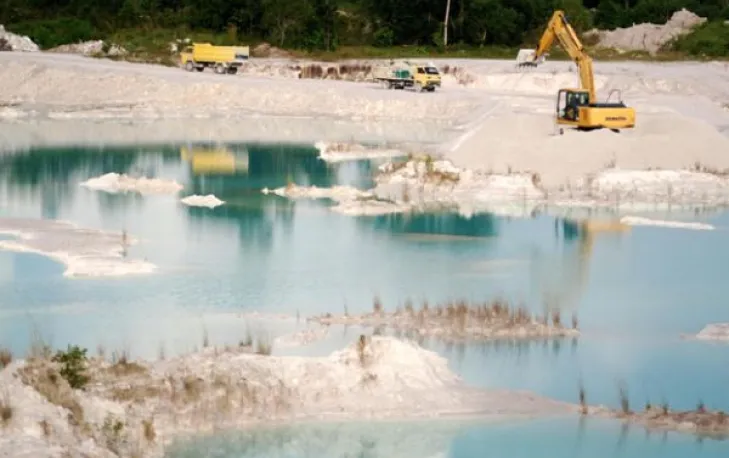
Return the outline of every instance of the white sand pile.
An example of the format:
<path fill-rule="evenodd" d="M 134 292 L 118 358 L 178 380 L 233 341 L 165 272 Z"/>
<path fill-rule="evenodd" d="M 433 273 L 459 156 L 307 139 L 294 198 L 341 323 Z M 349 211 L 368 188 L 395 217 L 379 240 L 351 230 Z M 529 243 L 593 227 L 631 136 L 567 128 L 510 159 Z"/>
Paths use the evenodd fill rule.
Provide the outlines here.
<path fill-rule="evenodd" d="M 202 196 L 200 195 L 194 195 L 188 196 L 180 200 L 184 205 L 192 206 L 214 208 L 218 206 L 223 205 L 225 202 L 219 199 L 213 194 L 212 194 Z"/>
<path fill-rule="evenodd" d="M 710 224 L 694 222 L 670 221 L 633 216 L 626 216 L 621 218 L 621 223 L 633 226 L 650 226 L 685 229 L 696 230 L 715 230 L 714 226 Z"/>
<path fill-rule="evenodd" d="M 29 37 L 14 34 L 6 30 L 3 25 L 0 24 L 0 40 L 2 40 L 9 49 L 0 49 L 0 51 L 11 51 L 34 52 L 40 51 L 39 46 L 32 41 Z"/>
<path fill-rule="evenodd" d="M 729 323 L 716 323 L 708 325 L 698 333 L 695 337 L 696 339 L 705 340 L 725 341 L 729 341 Z"/>
<path fill-rule="evenodd" d="M 624 51 L 645 51 L 655 54 L 661 47 L 677 37 L 689 33 L 694 27 L 703 23 L 707 20 L 689 11 L 684 8 L 674 13 L 665 25 L 659 25 L 648 23 L 637 24 L 630 27 L 606 31 L 594 29 L 584 35 L 596 35 L 598 39 L 598 46 L 605 48 L 613 48 Z"/>
<path fill-rule="evenodd" d="M 48 52 L 75 54 L 87 56 L 95 56 L 99 55 L 114 56 L 122 56 L 128 54 L 127 50 L 120 46 L 115 44 L 109 44 L 107 50 L 103 40 L 93 40 L 82 42 L 62 45 L 49 49 Z"/>
<path fill-rule="evenodd" d="M 15 362 L 0 372 L 0 383 L 10 394 L 11 418 L 0 436 L 0 448 L 4 450 L 23 450 L 26 456 L 49 456 L 50 452 L 79 456 L 84 452 L 94 456 L 112 456 L 108 451 L 113 450 L 122 456 L 162 456 L 166 445 L 176 437 L 204 434 L 231 428 L 244 428 L 254 422 L 295 419 L 349 420 L 427 418 L 450 416 L 482 416 L 493 419 L 506 419 L 511 417 L 570 413 L 575 411 L 573 406 L 522 393 L 468 388 L 449 368 L 447 360 L 412 343 L 384 337 L 374 337 L 361 348 L 358 342 L 325 358 L 277 357 L 250 354 L 241 349 L 207 349 L 202 352 L 151 364 L 141 363 L 111 365 L 95 363 L 89 373 L 94 381 L 83 391 L 72 391 L 56 373 L 54 385 L 48 382 L 52 369 L 44 362 Z M 45 393 L 46 398 L 24 384 L 23 379 Z M 51 426 L 49 434 L 43 434 L 43 419 Z"/>
<path fill-rule="evenodd" d="M 99 177 L 91 178 L 79 185 L 93 190 L 111 193 L 117 193 L 136 192 L 143 195 L 150 194 L 175 194 L 184 187 L 174 180 L 141 177 L 139 178 L 132 177 L 125 174 L 112 173 L 108 173 Z"/>
<path fill-rule="evenodd" d="M 315 143 L 315 147 L 319 150 L 319 157 L 326 162 L 339 162 L 353 160 L 388 158 L 401 156 L 405 156 L 402 150 L 391 148 L 369 148 L 357 143 L 332 143 L 319 141 Z"/>
<path fill-rule="evenodd" d="M 634 129 L 626 129 L 617 134 L 607 130 L 584 132 L 566 129 L 563 135 L 556 135 L 552 117 L 529 114 L 517 114 L 485 118 L 478 127 L 462 140 L 452 145 L 447 157 L 462 167 L 502 174 L 510 170 L 520 172 L 529 171 L 538 173 L 543 184 L 549 187 L 567 185 L 576 178 L 599 173 L 611 164 L 622 169 L 635 169 L 639 170 L 651 168 L 678 169 L 708 168 L 720 171 L 729 170 L 729 137 L 724 136 L 711 126 L 688 117 L 676 115 L 639 113 L 638 126 Z"/>
<path fill-rule="evenodd" d="M 125 249 L 129 246 L 136 244 L 136 240 L 121 233 L 113 233 L 80 228 L 70 223 L 58 221 L 0 218 L 0 234 L 13 235 L 17 239 L 0 241 L 0 249 L 19 252 L 27 252 L 43 255 L 62 263 L 66 266 L 65 277 L 97 277 L 152 273 L 156 270 L 156 266 L 146 261 L 125 258 Z"/>

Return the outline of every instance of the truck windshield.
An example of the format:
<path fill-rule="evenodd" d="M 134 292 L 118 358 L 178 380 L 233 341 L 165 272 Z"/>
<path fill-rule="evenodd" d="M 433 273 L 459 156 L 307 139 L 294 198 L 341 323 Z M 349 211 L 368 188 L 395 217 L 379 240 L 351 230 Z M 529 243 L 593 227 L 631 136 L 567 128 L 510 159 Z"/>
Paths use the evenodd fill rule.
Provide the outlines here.
<path fill-rule="evenodd" d="M 438 70 L 434 67 L 425 67 L 425 72 L 428 74 L 435 75 L 439 74 Z"/>

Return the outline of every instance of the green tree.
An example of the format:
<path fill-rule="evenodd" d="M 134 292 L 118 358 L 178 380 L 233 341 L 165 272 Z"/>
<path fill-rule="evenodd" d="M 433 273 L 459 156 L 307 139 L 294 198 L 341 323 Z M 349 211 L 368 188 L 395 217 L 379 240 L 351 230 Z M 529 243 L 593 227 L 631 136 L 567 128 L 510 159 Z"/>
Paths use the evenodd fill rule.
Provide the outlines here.
<path fill-rule="evenodd" d="M 310 2 L 306 0 L 262 0 L 263 14 L 262 21 L 264 26 L 269 30 L 270 37 L 281 47 L 296 40 L 304 28 L 307 21 L 311 16 L 313 12 Z"/>

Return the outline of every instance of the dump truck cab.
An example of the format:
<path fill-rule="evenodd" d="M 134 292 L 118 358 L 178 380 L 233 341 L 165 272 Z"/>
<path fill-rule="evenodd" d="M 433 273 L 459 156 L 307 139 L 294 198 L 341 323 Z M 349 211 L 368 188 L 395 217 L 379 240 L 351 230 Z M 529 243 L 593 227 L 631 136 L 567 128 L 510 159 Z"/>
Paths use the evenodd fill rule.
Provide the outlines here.
<path fill-rule="evenodd" d="M 437 68 L 431 65 L 417 65 L 412 67 L 412 76 L 416 85 L 422 89 L 420 90 L 434 91 L 436 87 L 441 87 L 441 76 Z"/>

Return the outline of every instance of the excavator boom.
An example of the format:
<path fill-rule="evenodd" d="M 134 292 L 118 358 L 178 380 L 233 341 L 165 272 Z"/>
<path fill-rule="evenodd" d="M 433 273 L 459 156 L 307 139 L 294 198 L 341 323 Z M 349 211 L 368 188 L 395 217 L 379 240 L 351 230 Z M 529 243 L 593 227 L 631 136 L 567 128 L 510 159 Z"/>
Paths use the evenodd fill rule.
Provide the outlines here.
<path fill-rule="evenodd" d="M 576 64 L 579 71 L 581 87 L 588 91 L 590 103 L 596 103 L 597 99 L 595 91 L 592 61 L 590 57 L 584 50 L 583 46 L 576 33 L 569 23 L 562 10 L 555 11 L 546 28 L 533 55 L 533 61 L 536 62 L 544 56 L 551 48 L 556 38 L 565 51 Z"/>
<path fill-rule="evenodd" d="M 580 90 L 566 89 L 560 90 L 557 97 L 557 123 L 574 126 L 580 129 L 587 130 L 599 128 L 609 128 L 614 131 L 624 128 L 633 128 L 635 120 L 635 109 L 626 106 L 620 101 L 612 103 L 598 103 L 594 80 L 593 65 L 591 57 L 587 54 L 577 34 L 568 21 L 563 11 L 557 10 L 553 14 L 535 50 L 529 54 L 529 58 L 524 58 L 522 52 L 517 58 L 521 65 L 535 66 L 542 61 L 556 40 L 578 67 L 580 84 Z"/>

